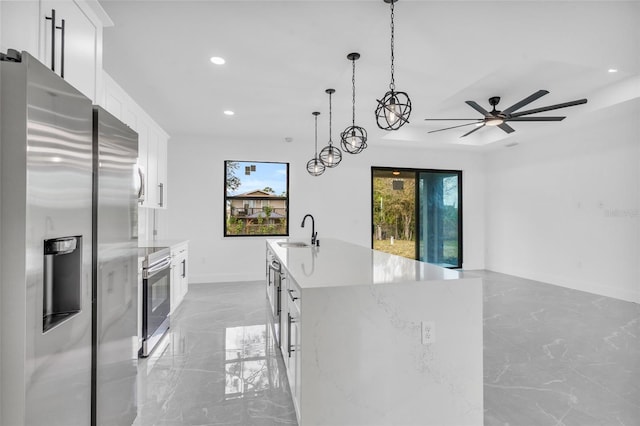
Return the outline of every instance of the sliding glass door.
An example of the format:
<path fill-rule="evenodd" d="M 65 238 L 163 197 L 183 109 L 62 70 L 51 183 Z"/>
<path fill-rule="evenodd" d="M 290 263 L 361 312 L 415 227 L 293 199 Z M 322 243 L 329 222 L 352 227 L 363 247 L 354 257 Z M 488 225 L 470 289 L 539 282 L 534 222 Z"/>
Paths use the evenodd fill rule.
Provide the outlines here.
<path fill-rule="evenodd" d="M 462 196 L 462 171 L 380 168 L 373 167 L 372 175 L 372 248 L 382 251 L 428 262 L 450 268 L 462 268 L 462 216 L 461 212 Z"/>
<path fill-rule="evenodd" d="M 429 172 L 417 172 L 418 186 L 417 196 L 418 202 L 418 259 L 427 262 L 450 268 L 461 268 L 461 214 L 460 210 L 461 198 L 460 184 L 461 172 L 427 171 Z"/>

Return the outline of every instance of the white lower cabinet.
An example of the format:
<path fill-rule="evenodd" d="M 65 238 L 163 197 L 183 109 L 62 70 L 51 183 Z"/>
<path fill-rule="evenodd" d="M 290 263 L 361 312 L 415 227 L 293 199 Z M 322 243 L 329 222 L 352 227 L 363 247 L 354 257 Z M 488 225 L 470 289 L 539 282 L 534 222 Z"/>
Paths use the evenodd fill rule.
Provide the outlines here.
<path fill-rule="evenodd" d="M 171 247 L 171 255 L 172 259 L 171 266 L 172 270 L 171 275 L 170 306 L 171 314 L 178 308 L 185 296 L 188 290 L 188 243 L 186 242 Z"/>
<path fill-rule="evenodd" d="M 300 288 L 292 277 L 284 269 L 283 276 L 285 277 L 281 294 L 283 310 L 282 314 L 285 319 L 285 330 L 281 330 L 281 351 L 286 367 L 289 384 L 296 412 L 299 420 L 300 419 L 301 373 L 301 360 L 302 356 L 301 347 L 301 309 Z"/>

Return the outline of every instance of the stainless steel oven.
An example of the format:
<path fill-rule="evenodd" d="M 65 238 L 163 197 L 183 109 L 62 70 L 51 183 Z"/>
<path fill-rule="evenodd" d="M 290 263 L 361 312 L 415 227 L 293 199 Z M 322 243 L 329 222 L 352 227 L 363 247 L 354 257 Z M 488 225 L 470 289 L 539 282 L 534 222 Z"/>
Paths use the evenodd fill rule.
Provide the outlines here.
<path fill-rule="evenodd" d="M 142 291 L 142 346 L 140 353 L 140 357 L 146 357 L 150 354 L 169 328 L 170 319 L 171 267 L 171 253 L 169 248 L 148 249 L 143 262 L 142 269 L 143 286 Z"/>

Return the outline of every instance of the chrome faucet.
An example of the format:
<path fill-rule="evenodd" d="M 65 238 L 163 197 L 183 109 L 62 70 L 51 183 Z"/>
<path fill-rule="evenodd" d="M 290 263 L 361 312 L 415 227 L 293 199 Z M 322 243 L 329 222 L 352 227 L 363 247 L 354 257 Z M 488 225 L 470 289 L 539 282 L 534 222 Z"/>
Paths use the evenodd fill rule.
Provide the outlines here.
<path fill-rule="evenodd" d="M 311 245 L 316 245 L 317 243 L 317 232 L 315 232 L 315 222 L 314 217 L 310 214 L 306 214 L 303 219 L 301 225 L 304 229 L 306 218 L 310 217 L 312 222 L 311 241 Z"/>

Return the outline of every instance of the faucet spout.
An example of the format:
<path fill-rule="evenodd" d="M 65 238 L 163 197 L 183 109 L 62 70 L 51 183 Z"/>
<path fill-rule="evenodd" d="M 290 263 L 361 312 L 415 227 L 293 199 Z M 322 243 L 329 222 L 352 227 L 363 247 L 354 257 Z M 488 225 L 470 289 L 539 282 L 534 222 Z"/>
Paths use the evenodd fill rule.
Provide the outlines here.
<path fill-rule="evenodd" d="M 315 245 L 317 240 L 317 232 L 315 232 L 315 222 L 314 217 L 310 214 L 306 214 L 303 219 L 301 225 L 304 228 L 307 217 L 311 218 L 312 225 L 311 238 L 311 245 Z"/>

